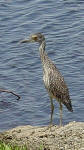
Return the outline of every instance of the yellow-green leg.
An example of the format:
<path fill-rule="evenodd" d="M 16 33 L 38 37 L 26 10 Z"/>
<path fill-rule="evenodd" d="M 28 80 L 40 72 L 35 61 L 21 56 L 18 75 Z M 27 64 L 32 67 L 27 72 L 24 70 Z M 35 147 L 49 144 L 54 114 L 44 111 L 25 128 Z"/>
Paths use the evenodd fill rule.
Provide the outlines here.
<path fill-rule="evenodd" d="M 53 100 L 50 96 L 51 108 L 51 116 L 50 121 L 50 125 L 52 125 L 53 117 L 54 108 L 53 101 Z"/>
<path fill-rule="evenodd" d="M 59 102 L 60 108 L 60 126 L 62 126 L 62 104 L 63 103 Z"/>

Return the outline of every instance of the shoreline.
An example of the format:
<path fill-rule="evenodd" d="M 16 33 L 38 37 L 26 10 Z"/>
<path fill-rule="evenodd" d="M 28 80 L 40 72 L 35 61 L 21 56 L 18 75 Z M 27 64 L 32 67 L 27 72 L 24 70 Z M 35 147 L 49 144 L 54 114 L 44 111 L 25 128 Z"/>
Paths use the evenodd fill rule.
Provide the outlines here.
<path fill-rule="evenodd" d="M 48 126 L 42 127 L 26 125 L 27 126 L 19 126 L 15 128 L 7 130 L 8 131 L 2 132 L 0 134 L 0 141 L 5 142 L 7 144 L 15 145 L 16 143 L 19 146 L 26 145 L 29 149 L 30 150 L 39 150 L 39 148 L 42 144 L 43 149 L 41 150 L 84 150 L 84 122 L 70 122 L 70 123 L 64 126 L 60 127 L 56 125 L 55 125 L 50 128 Z"/>

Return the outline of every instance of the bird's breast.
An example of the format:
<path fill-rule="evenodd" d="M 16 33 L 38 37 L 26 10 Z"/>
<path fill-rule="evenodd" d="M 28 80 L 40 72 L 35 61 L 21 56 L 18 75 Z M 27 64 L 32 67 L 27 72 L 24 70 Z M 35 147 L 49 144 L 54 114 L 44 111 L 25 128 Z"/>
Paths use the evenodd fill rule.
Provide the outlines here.
<path fill-rule="evenodd" d="M 44 84 L 47 90 L 48 88 L 49 90 L 50 85 L 49 80 L 49 76 L 47 70 L 44 74 L 43 72 L 43 78 Z"/>

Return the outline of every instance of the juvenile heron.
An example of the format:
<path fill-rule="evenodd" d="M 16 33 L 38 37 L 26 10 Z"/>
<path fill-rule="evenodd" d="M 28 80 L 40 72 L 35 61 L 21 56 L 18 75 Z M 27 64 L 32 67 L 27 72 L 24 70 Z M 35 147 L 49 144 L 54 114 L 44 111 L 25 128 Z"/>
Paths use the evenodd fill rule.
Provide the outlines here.
<path fill-rule="evenodd" d="M 62 124 L 62 104 L 64 104 L 67 108 L 68 110 L 72 112 L 73 111 L 71 102 L 69 94 L 68 88 L 65 82 L 63 77 L 57 68 L 49 58 L 45 50 L 46 42 L 45 44 L 45 39 L 44 35 L 41 34 L 41 33 L 37 33 L 32 35 L 28 38 L 30 39 L 25 39 L 21 41 L 21 43 L 32 42 L 38 42 L 40 46 L 39 48 L 40 56 L 43 68 L 43 79 L 45 87 L 47 90 L 50 98 L 51 106 L 51 116 L 50 123 L 52 124 L 53 111 L 54 111 L 53 99 L 55 99 L 59 102 L 60 114 L 60 127 Z"/>

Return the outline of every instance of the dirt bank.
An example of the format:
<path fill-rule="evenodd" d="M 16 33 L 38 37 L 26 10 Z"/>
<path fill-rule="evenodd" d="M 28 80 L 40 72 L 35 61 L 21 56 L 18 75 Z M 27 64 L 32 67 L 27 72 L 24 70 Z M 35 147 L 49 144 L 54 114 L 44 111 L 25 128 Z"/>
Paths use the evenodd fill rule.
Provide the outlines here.
<path fill-rule="evenodd" d="M 26 144 L 29 148 L 29 150 L 39 150 L 39 147 L 44 147 L 43 150 L 84 150 L 84 123 L 80 122 L 72 122 L 62 127 L 56 126 L 52 126 L 51 129 L 47 127 L 40 127 L 26 126 L 20 126 L 7 131 L 2 133 L 0 133 L 0 140 L 5 142 L 6 143 L 11 143 L 13 145 L 17 144 L 20 145 Z"/>

